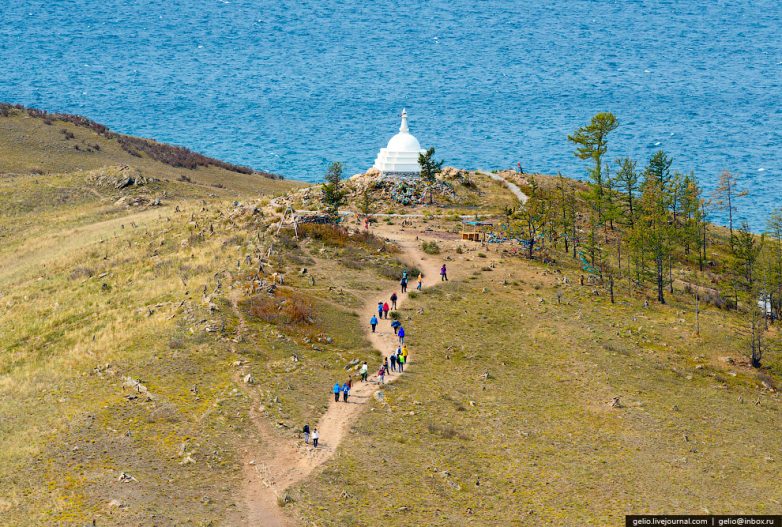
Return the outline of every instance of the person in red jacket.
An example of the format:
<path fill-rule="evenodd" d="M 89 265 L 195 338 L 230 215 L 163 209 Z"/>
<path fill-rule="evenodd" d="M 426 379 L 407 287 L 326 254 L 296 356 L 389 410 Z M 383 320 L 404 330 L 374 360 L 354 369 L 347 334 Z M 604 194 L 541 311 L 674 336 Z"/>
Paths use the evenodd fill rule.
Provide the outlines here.
<path fill-rule="evenodd" d="M 389 306 L 389 305 L 386 301 L 383 305 L 383 310 L 384 318 L 386 319 L 388 318 Z"/>

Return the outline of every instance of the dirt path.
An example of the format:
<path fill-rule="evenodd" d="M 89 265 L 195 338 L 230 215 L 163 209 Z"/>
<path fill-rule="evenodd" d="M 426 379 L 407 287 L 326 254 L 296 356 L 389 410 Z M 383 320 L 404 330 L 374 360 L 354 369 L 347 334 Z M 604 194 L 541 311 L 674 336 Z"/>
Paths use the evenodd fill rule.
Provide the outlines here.
<path fill-rule="evenodd" d="M 258 411 L 259 401 L 254 400 L 251 415 L 263 447 L 263 451 L 247 452 L 245 458 L 242 497 L 245 507 L 243 517 L 235 520 L 245 525 L 269 527 L 289 527 L 295 524 L 285 513 L 278 503 L 284 499 L 286 489 L 308 477 L 313 471 L 331 458 L 352 425 L 381 386 L 377 384 L 376 376 L 377 364 L 371 364 L 370 369 L 370 382 L 365 383 L 357 382 L 351 391 L 349 403 L 335 402 L 331 397 L 328 409 L 316 424 L 320 434 L 319 448 L 315 449 L 303 445 L 301 441 L 282 440 L 272 429 L 268 420 Z M 366 300 L 359 319 L 365 330 L 366 339 L 385 357 L 397 348 L 397 339 L 390 325 L 391 320 L 381 320 L 375 333 L 371 332 L 368 322 L 371 315 L 375 313 L 378 301 L 387 301 L 395 290 L 400 297 L 397 305 L 402 306 L 407 296 L 400 293 L 397 285 L 385 291 L 374 293 Z M 416 266 L 424 274 L 423 287 L 432 286 L 440 280 L 439 271 L 441 262 L 421 252 L 415 232 L 391 232 L 385 228 L 379 228 L 374 233 L 387 237 L 398 244 L 402 251 L 402 259 L 411 266 Z M 386 382 L 394 382 L 401 374 L 392 373 L 386 377 Z M 415 365 L 415 350 L 411 350 L 412 366 Z M 328 396 L 328 387 L 324 387 L 324 396 Z M 245 326 L 240 318 L 240 329 Z M 411 277 L 411 281 L 414 285 L 416 277 Z"/>
<path fill-rule="evenodd" d="M 482 170 L 478 170 L 475 172 L 489 177 L 504 184 L 516 197 L 520 201 L 522 205 L 526 203 L 528 197 L 517 185 L 494 173 Z"/>

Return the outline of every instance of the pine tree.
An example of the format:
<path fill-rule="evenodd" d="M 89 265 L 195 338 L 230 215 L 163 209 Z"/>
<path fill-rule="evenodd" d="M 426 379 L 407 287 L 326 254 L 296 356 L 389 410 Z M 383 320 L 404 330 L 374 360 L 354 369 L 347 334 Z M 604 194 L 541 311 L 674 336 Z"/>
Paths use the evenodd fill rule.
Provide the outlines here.
<path fill-rule="evenodd" d="M 324 179 L 325 181 L 322 187 L 322 200 L 328 213 L 334 216 L 338 214 L 340 208 L 346 201 L 347 192 L 342 185 L 342 164 L 338 162 L 332 162 L 329 167 Z"/>
<path fill-rule="evenodd" d="M 424 153 L 419 155 L 418 162 L 421 169 L 421 178 L 429 188 L 429 204 L 433 204 L 433 186 L 436 182 L 437 175 L 442 171 L 443 159 L 438 162 L 434 161 L 435 148 L 431 147 Z"/>

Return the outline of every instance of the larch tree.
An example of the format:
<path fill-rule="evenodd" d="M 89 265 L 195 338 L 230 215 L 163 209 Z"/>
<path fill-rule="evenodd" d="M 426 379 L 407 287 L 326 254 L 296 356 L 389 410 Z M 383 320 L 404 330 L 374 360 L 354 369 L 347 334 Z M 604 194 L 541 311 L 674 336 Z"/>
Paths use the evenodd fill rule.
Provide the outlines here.
<path fill-rule="evenodd" d="M 619 198 L 622 208 L 622 213 L 623 223 L 631 228 L 634 224 L 635 220 L 635 203 L 639 187 L 639 175 L 636 169 L 636 161 L 628 157 L 615 161 L 619 166 L 615 179 L 616 188 L 619 192 Z"/>
<path fill-rule="evenodd" d="M 580 159 L 593 161 L 594 165 L 589 173 L 591 185 L 587 198 L 598 214 L 599 222 L 604 223 L 603 210 L 606 190 L 603 169 L 603 158 L 608 150 L 608 135 L 619 126 L 614 115 L 609 112 L 601 112 L 592 117 L 590 124 L 579 128 L 567 138 L 576 145 L 575 155 Z"/>
<path fill-rule="evenodd" d="M 654 280 L 657 292 L 658 303 L 665 304 L 664 289 L 666 282 L 665 266 L 670 264 L 670 257 L 672 253 L 672 228 L 669 220 L 668 199 L 661 179 L 654 177 L 648 177 L 651 172 L 647 172 L 647 177 L 642 186 L 639 216 L 636 226 L 636 249 L 640 249 L 651 258 L 654 263 Z"/>
<path fill-rule="evenodd" d="M 747 195 L 747 191 L 740 188 L 738 182 L 737 177 L 725 169 L 720 176 L 719 182 L 714 193 L 714 202 L 717 207 L 727 212 L 728 216 L 730 239 L 731 248 L 734 242 L 734 216 L 736 212 L 736 199 Z"/>
<path fill-rule="evenodd" d="M 743 222 L 735 237 L 733 245 L 733 255 L 734 287 L 737 292 L 737 300 L 740 296 L 745 300 L 750 320 L 751 340 L 750 347 L 752 367 L 760 367 L 763 352 L 762 343 L 762 330 L 759 323 L 760 319 L 758 300 L 761 296 L 761 290 L 759 278 L 759 260 L 764 244 L 764 236 L 758 237 L 751 232 L 747 223 Z"/>
<path fill-rule="evenodd" d="M 773 210 L 768 219 L 767 226 L 767 231 L 772 243 L 770 248 L 772 253 L 771 258 L 770 281 L 769 295 L 777 320 L 782 313 L 782 208 Z"/>

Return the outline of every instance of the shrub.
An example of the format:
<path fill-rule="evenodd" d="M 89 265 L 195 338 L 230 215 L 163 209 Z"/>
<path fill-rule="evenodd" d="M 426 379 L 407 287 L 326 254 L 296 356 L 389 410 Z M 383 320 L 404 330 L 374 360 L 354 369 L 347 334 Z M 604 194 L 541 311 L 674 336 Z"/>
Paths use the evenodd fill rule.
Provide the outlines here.
<path fill-rule="evenodd" d="M 351 234 L 346 228 L 337 225 L 329 224 L 304 224 L 299 227 L 299 235 L 320 241 L 328 246 L 337 247 L 345 247 L 349 245 L 359 245 L 374 252 L 378 251 L 392 253 L 398 252 L 398 247 L 368 232 L 364 231 L 355 232 Z"/>
<path fill-rule="evenodd" d="M 264 293 L 251 298 L 248 302 L 250 315 L 266 322 L 279 325 L 300 324 L 312 324 L 314 311 L 312 306 L 306 298 L 287 289 L 278 289 L 275 294 L 271 295 Z"/>
<path fill-rule="evenodd" d="M 463 254 L 464 251 L 463 250 L 461 246 L 458 246 L 456 250 L 456 253 L 459 254 Z"/>
<path fill-rule="evenodd" d="M 480 252 L 476 255 L 480 258 L 485 258 L 488 256 L 485 254 Z"/>
<path fill-rule="evenodd" d="M 426 254 L 433 255 L 440 254 L 440 248 L 438 244 L 434 241 L 426 241 L 422 243 L 422 249 Z"/>

